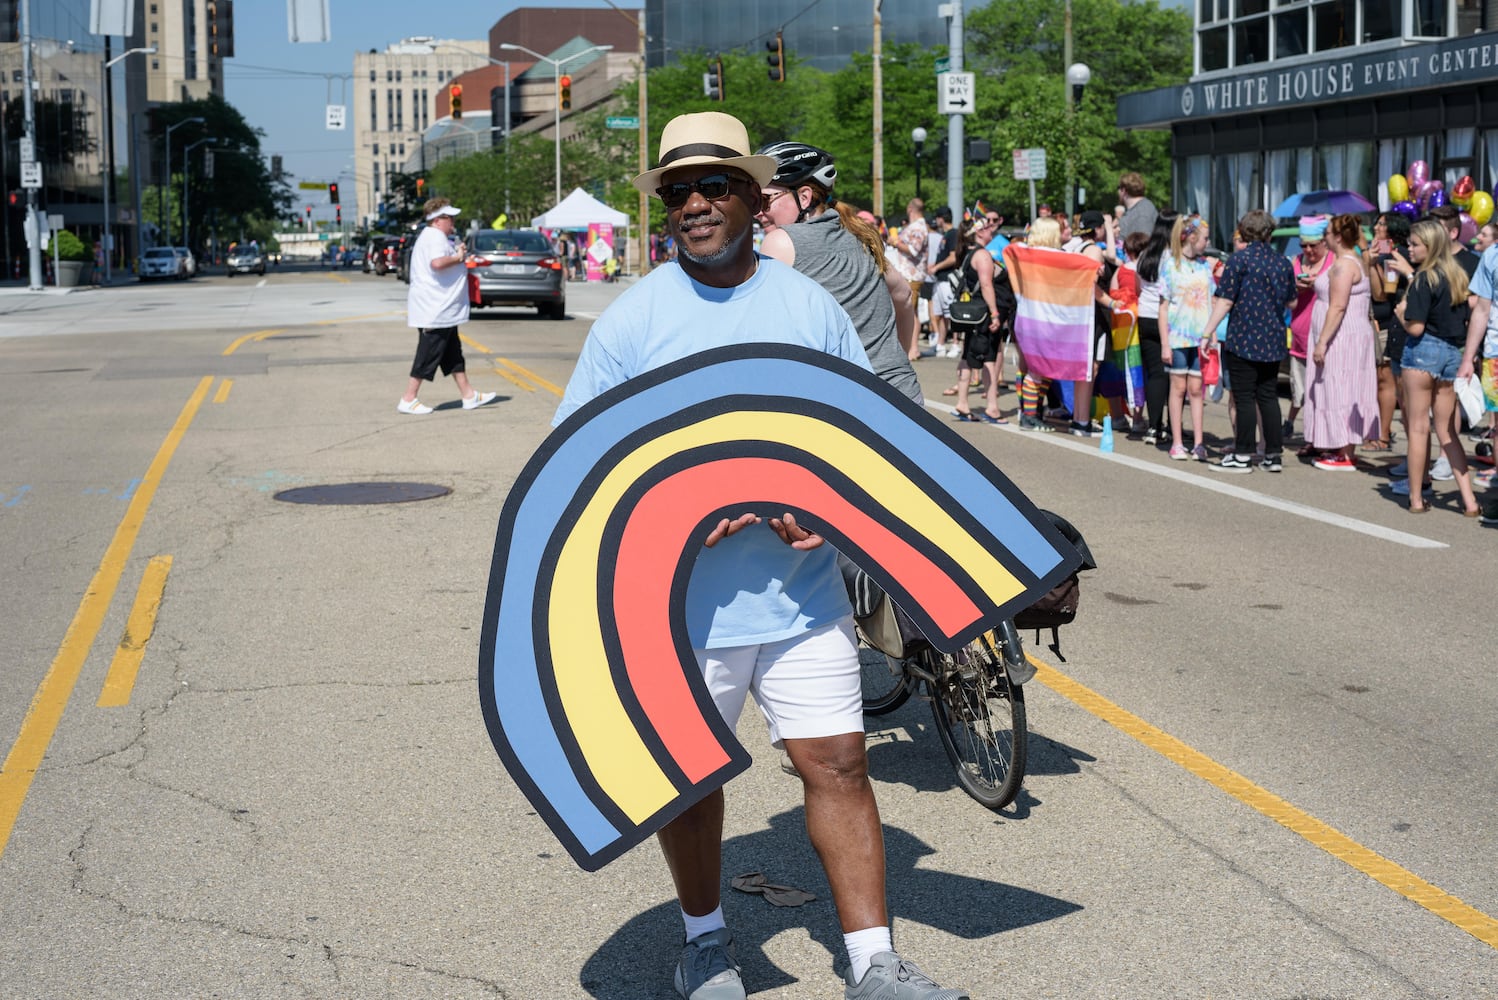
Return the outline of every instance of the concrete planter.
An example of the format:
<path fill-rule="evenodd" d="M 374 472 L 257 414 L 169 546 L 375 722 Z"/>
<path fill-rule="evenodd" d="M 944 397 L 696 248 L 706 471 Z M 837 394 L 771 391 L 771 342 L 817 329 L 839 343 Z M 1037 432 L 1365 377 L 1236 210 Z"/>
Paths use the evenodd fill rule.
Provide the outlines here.
<path fill-rule="evenodd" d="M 92 263 L 77 261 L 59 261 L 57 265 L 57 287 L 78 287 L 91 278 Z"/>

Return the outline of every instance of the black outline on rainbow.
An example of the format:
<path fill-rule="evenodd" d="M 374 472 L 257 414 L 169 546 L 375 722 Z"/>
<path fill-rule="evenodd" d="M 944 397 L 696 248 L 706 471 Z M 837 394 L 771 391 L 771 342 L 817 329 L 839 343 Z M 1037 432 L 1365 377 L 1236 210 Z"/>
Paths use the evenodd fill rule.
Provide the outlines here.
<path fill-rule="evenodd" d="M 1038 597 L 1071 571 L 1080 557 L 1022 493 L 954 430 L 864 369 L 817 351 L 781 344 L 750 344 L 706 351 L 632 379 L 583 406 L 550 435 L 523 469 L 501 513 L 481 634 L 479 692 L 485 725 L 510 774 L 580 867 L 597 871 L 750 765 L 750 758 L 718 715 L 697 670 L 682 611 L 689 573 L 711 522 L 750 510 L 771 517 L 790 510 L 874 575 L 940 648 L 956 649 Z M 595 707 L 630 728 L 634 757 L 598 754 L 599 731 L 569 723 L 568 706 Z M 626 656 L 626 633 L 637 637 L 667 622 L 675 662 L 631 663 Z M 602 650 L 606 663 L 580 663 L 558 674 L 552 646 L 574 644 L 579 635 Z M 615 599 L 652 595 L 650 628 L 616 618 Z M 619 796 L 621 769 L 628 760 L 643 761 L 625 779 L 651 785 L 637 795 Z M 594 592 L 566 591 L 585 561 Z M 670 689 L 687 710 L 660 714 L 662 689 Z M 641 574 L 639 553 L 659 550 L 654 578 Z M 790 440 L 761 430 L 773 426 L 812 431 Z M 691 744 L 703 751 L 679 760 L 668 747 Z M 916 583 L 929 595 L 945 585 L 947 600 L 923 600 Z M 572 567 L 561 592 L 553 591 L 563 564 Z M 675 517 L 647 521 L 645 511 L 674 511 Z M 869 547 L 903 562 L 882 566 Z M 912 507 L 939 513 L 916 524 Z M 630 566 L 620 562 L 621 545 L 636 557 Z M 552 615 L 569 627 L 554 634 Z M 658 706 L 653 719 L 643 702 Z"/>

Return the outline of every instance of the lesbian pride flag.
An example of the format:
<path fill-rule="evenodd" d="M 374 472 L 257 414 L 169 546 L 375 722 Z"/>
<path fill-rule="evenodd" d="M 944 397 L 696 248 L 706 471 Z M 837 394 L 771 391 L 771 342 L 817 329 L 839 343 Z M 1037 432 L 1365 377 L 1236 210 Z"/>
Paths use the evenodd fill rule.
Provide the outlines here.
<path fill-rule="evenodd" d="M 1098 265 L 1086 256 L 1047 248 L 1031 247 L 1011 243 L 1002 254 L 1018 304 L 1014 323 L 1015 337 L 1031 374 L 1057 380 L 1088 380 L 1091 376 L 1091 361 L 1094 338 L 1094 292 Z"/>

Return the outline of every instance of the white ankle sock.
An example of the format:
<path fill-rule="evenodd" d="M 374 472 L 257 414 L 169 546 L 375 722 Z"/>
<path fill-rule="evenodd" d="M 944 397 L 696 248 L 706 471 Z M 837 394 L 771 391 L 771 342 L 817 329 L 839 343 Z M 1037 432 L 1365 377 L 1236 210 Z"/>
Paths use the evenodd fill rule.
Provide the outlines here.
<path fill-rule="evenodd" d="M 844 934 L 844 943 L 849 956 L 851 982 L 855 984 L 860 982 L 870 967 L 872 957 L 880 953 L 893 951 L 891 931 L 888 927 L 880 926 Z"/>
<path fill-rule="evenodd" d="M 701 916 L 692 916 L 681 910 L 684 922 L 686 938 L 689 941 L 704 934 L 726 927 L 726 923 L 721 904 L 715 910 L 708 914 Z"/>

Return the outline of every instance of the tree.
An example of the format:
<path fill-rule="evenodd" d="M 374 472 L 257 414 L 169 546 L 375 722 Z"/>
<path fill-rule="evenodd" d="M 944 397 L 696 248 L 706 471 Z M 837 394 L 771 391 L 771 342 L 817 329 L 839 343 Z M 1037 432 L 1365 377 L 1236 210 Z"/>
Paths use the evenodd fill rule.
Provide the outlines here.
<path fill-rule="evenodd" d="M 547 210 L 554 201 L 555 168 L 553 140 L 535 132 L 511 136 L 493 149 L 443 161 L 429 170 L 426 197 L 439 196 L 447 197 L 467 214 L 476 216 L 486 225 L 505 210 L 507 190 L 511 225 L 529 225 L 529 220 Z M 572 156 L 574 143 L 564 143 L 563 152 Z M 564 157 L 564 169 L 570 163 Z"/>

